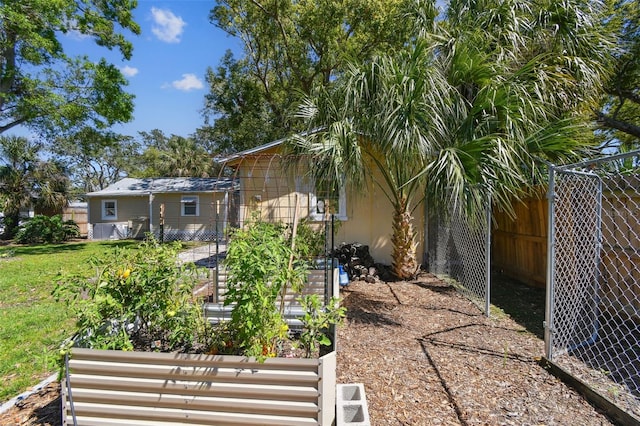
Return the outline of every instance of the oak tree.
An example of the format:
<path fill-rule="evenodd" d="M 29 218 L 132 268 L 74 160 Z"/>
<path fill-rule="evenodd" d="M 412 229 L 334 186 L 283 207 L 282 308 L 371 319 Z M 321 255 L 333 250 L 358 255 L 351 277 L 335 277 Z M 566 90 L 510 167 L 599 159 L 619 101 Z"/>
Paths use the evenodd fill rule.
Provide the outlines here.
<path fill-rule="evenodd" d="M 44 135 L 58 134 L 85 125 L 100 128 L 105 128 L 115 123 L 130 121 L 133 110 L 133 96 L 124 91 L 127 81 L 119 70 L 104 59 L 93 62 L 86 56 L 70 56 L 65 53 L 61 40 L 62 35 L 74 33 L 82 37 L 90 37 L 100 46 L 110 49 L 118 49 L 125 59 L 130 59 L 133 45 L 126 39 L 125 34 L 140 34 L 140 27 L 133 21 L 132 11 L 137 5 L 137 0 L 7 0 L 0 3 L 0 134 L 21 124 Z"/>

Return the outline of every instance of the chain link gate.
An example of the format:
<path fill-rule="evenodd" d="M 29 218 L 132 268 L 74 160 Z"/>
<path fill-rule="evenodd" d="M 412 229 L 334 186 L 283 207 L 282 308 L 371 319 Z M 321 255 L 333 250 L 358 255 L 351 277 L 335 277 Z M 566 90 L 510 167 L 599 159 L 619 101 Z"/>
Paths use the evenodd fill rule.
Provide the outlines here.
<path fill-rule="evenodd" d="M 489 317 L 490 311 L 490 228 L 491 208 L 487 206 L 486 210 L 477 212 L 474 217 L 467 217 L 457 209 L 452 206 L 449 212 L 435 214 L 429 222 L 427 247 L 428 251 L 428 271 L 436 275 L 452 279 L 459 291 L 473 302 Z"/>
<path fill-rule="evenodd" d="M 639 163 L 640 151 L 569 166 L 549 168 L 549 235 L 547 285 L 547 314 L 545 324 L 545 347 L 547 359 L 613 402 L 624 411 L 637 419 L 640 415 L 640 170 Z"/>

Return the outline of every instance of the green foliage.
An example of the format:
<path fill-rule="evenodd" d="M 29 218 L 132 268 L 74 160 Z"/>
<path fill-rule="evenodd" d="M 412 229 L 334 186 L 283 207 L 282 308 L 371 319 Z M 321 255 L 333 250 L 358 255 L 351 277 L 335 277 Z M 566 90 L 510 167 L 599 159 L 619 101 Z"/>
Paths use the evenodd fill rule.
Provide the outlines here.
<path fill-rule="evenodd" d="M 401 49 L 384 53 L 368 61 L 354 61 L 329 85 L 318 87 L 301 104 L 296 115 L 306 123 L 307 132 L 291 138 L 292 153 L 308 154 L 300 157 L 317 182 L 346 182 L 356 189 L 379 188 L 394 208 L 393 264 L 395 275 L 408 279 L 416 272 L 415 233 L 411 228 L 413 211 L 425 197 L 430 208 L 446 211 L 452 206 L 471 217 L 484 210 L 489 199 L 497 207 L 512 211 L 512 202 L 544 178 L 543 160 L 558 162 L 575 160 L 587 154 L 592 145 L 587 124 L 592 118 L 594 105 L 599 98 L 610 61 L 612 42 L 611 32 L 603 25 L 602 3 L 588 4 L 580 0 L 556 1 L 530 1 L 463 0 L 448 2 L 445 15 L 433 14 L 434 1 L 412 2 L 415 7 L 409 21 L 416 24 L 415 37 Z"/>
<path fill-rule="evenodd" d="M 92 127 L 84 127 L 70 135 L 62 135 L 56 138 L 49 150 L 64 164 L 69 172 L 77 196 L 82 196 L 89 192 L 100 190 L 122 178 L 123 174 L 131 174 L 137 165 L 134 160 L 140 147 L 138 143 L 131 137 L 97 129 Z"/>
<path fill-rule="evenodd" d="M 177 253 L 180 245 L 162 245 L 154 240 L 146 240 L 137 249 L 117 248 L 104 256 L 92 258 L 88 264 L 97 272 L 91 280 L 82 275 L 60 276 L 54 294 L 57 300 L 66 300 L 77 318 L 77 334 L 75 345 L 99 349 L 146 350 L 167 351 L 179 349 L 188 349 L 193 346 L 199 333 L 204 333 L 205 323 L 200 307 L 193 298 L 192 292 L 196 274 L 192 267 L 178 264 Z"/>
<path fill-rule="evenodd" d="M 290 261 L 295 254 L 291 249 L 291 233 L 287 227 L 281 224 L 258 221 L 245 228 L 236 230 L 232 235 L 229 242 L 225 264 L 228 269 L 227 287 L 228 291 L 225 297 L 224 305 L 234 305 L 229 324 L 234 336 L 233 346 L 245 354 L 262 359 L 275 355 L 277 342 L 287 337 L 288 328 L 278 304 L 282 305 L 285 289 L 289 286 L 295 291 L 299 291 L 306 280 L 306 268 L 304 263 L 294 261 L 290 269 Z"/>
<path fill-rule="evenodd" d="M 143 153 L 137 157 L 138 169 L 129 174 L 136 177 L 154 177 L 163 176 L 186 177 L 209 177 L 214 175 L 214 166 L 210 156 L 210 152 L 197 140 L 191 137 L 186 138 L 174 135 L 166 137 L 161 130 L 155 129 L 150 132 L 140 132 L 145 149 Z"/>
<path fill-rule="evenodd" d="M 63 167 L 55 162 L 40 160 L 41 145 L 30 141 L 23 137 L 12 136 L 8 137 L 0 136 L 0 194 L 0 211 L 4 211 L 5 216 L 4 223 L 6 228 L 4 238 L 12 238 L 17 231 L 20 218 L 20 210 L 35 207 L 41 211 L 56 212 L 61 210 L 68 200 L 69 182 Z"/>
<path fill-rule="evenodd" d="M 298 225 L 297 230 L 295 247 L 301 258 L 306 259 L 311 259 L 309 258 L 324 256 L 325 252 L 325 233 L 324 226 L 319 225 L 316 227 L 312 226 L 307 220 L 303 220 Z"/>
<path fill-rule="evenodd" d="M 346 314 L 346 308 L 339 306 L 339 299 L 333 296 L 325 307 L 322 306 L 322 302 L 317 294 L 306 295 L 298 299 L 303 307 L 305 314 L 302 319 L 303 327 L 303 331 L 300 336 L 300 343 L 305 350 L 306 356 L 310 357 L 315 351 L 319 349 L 319 345 L 329 346 L 332 342 L 326 334 L 331 325 L 340 325 Z"/>
<path fill-rule="evenodd" d="M 73 31 L 79 35 L 93 38 L 97 45 L 110 49 L 117 48 L 125 59 L 131 59 L 132 45 L 124 37 L 123 32 L 140 33 L 140 28 L 133 20 L 132 12 L 136 1 L 91 1 L 61 0 L 57 1 L 35 0 L 31 1 L 4 1 L 0 3 L 0 14 L 2 21 L 0 28 L 0 48 L 2 60 L 0 64 L 0 133 L 19 125 L 25 125 L 43 134 L 58 135 L 60 131 L 72 130 L 79 125 L 85 124 L 102 129 L 115 123 L 129 121 L 133 111 L 133 96 L 124 92 L 123 87 L 128 83 L 118 68 L 104 60 L 92 61 L 86 56 L 70 57 L 66 55 L 59 40 L 60 35 Z"/>
<path fill-rule="evenodd" d="M 218 150 L 225 152 L 241 150 L 274 140 L 299 129 L 299 124 L 288 120 L 289 113 L 301 94 L 309 94 L 315 85 L 326 85 L 341 72 L 347 58 L 366 61 L 379 52 L 401 48 L 408 38 L 408 27 L 404 22 L 400 26 L 395 19 L 400 15 L 406 0 L 357 0 L 313 2 L 288 0 L 273 2 L 259 2 L 244 0 L 225 0 L 217 2 L 211 13 L 211 21 L 221 29 L 244 43 L 244 51 L 241 57 L 235 58 L 228 52 L 216 69 L 208 69 L 206 77 L 210 90 L 205 100 L 205 113 L 207 118 L 216 119 L 212 126 L 200 129 L 201 133 L 212 139 Z"/>
<path fill-rule="evenodd" d="M 600 132 L 596 134 L 602 138 L 602 148 L 611 153 L 611 148 L 616 148 L 620 153 L 640 148 L 640 2 L 636 0 L 609 0 L 605 2 L 609 8 L 607 17 L 605 21 L 608 27 L 613 28 L 617 35 L 613 58 L 613 64 L 609 78 L 605 85 L 606 92 L 596 113 Z"/>
<path fill-rule="evenodd" d="M 51 217 L 42 215 L 36 215 L 21 226 L 15 237 L 16 242 L 21 244 L 54 243 L 60 243 L 80 236 L 79 226 L 73 220 L 63 221 L 61 215 L 56 215 Z"/>

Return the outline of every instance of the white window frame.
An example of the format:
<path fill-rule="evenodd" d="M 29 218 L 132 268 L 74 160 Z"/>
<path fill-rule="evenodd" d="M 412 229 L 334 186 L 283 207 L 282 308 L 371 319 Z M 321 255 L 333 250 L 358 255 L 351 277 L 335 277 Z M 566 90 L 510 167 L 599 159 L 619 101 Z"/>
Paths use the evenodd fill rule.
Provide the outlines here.
<path fill-rule="evenodd" d="M 101 200 L 101 219 L 104 220 L 117 220 L 117 200 L 113 199 L 107 199 L 105 200 Z M 112 215 L 107 214 L 107 203 L 113 203 L 113 210 L 114 214 Z"/>
<path fill-rule="evenodd" d="M 199 217 L 199 195 L 183 195 L 181 198 L 181 217 Z M 186 206 L 195 200 L 195 214 L 187 214 L 185 210 Z"/>
<path fill-rule="evenodd" d="M 315 182 L 312 181 L 312 183 L 310 186 L 311 190 L 309 192 L 309 218 L 314 221 L 321 221 L 325 220 L 325 213 L 319 213 L 317 209 L 319 200 L 313 188 L 315 188 Z M 344 185 L 339 189 L 338 206 L 338 210 L 335 214 L 335 218 L 339 220 L 344 221 L 348 220 L 347 212 L 346 193 L 346 189 Z"/>

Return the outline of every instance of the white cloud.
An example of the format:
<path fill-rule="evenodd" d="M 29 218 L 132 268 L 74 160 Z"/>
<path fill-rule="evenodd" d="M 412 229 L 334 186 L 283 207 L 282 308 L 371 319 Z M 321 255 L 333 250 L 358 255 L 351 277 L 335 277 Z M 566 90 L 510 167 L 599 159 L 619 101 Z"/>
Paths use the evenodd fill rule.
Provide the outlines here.
<path fill-rule="evenodd" d="M 180 42 L 180 36 L 182 35 L 184 27 L 186 26 L 186 22 L 180 17 L 173 14 L 170 10 L 160 9 L 152 7 L 151 12 L 154 23 L 152 27 L 152 33 L 162 41 L 169 43 L 176 43 Z"/>
<path fill-rule="evenodd" d="M 182 75 L 182 79 L 173 81 L 170 86 L 176 89 L 187 92 L 189 91 L 202 89 L 204 87 L 203 82 L 194 74 L 188 73 Z M 169 86 L 165 84 L 162 88 L 166 88 Z"/>
<path fill-rule="evenodd" d="M 132 77 L 136 75 L 139 71 L 137 68 L 128 66 L 125 66 L 121 68 L 121 72 L 122 72 L 124 76 L 128 77 Z"/>

